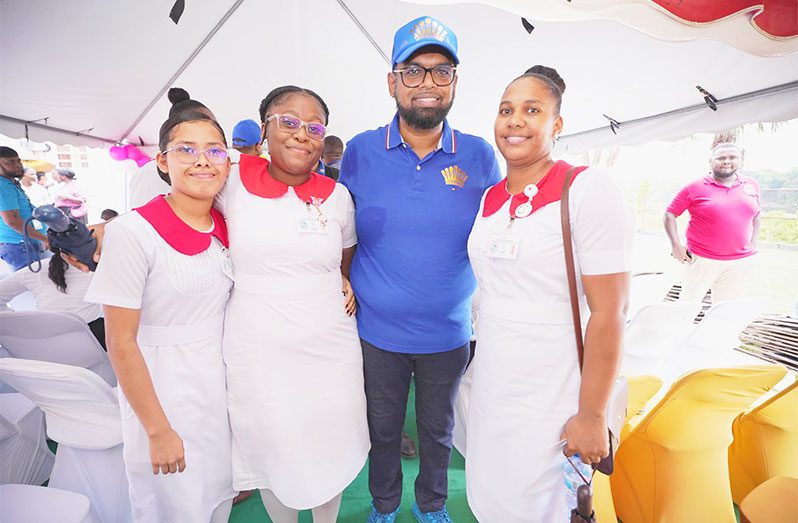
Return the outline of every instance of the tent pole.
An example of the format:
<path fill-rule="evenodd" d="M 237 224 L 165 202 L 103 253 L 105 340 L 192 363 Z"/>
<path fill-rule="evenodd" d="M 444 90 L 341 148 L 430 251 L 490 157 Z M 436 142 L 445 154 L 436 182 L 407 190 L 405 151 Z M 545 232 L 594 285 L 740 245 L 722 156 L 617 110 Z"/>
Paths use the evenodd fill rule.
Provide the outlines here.
<path fill-rule="evenodd" d="M 366 38 L 377 51 L 386 63 L 391 65 L 391 61 L 359 20 L 349 8 L 343 0 L 336 0 L 341 7 L 352 20 Z"/>
<path fill-rule="evenodd" d="M 173 84 L 184 71 L 193 61 L 201 51 L 210 41 L 242 3 L 245 0 L 237 0 L 195 49 L 176 72 L 171 76 L 167 82 L 118 140 L 119 141 L 126 139 Z"/>
<path fill-rule="evenodd" d="M 789 90 L 798 88 L 798 81 L 794 81 L 788 83 L 742 94 L 719 100 L 717 103 L 719 109 L 725 104 L 739 102 Z M 644 123 L 662 118 L 684 114 L 707 109 L 705 102 L 700 104 L 686 107 L 648 116 L 626 121 L 621 121 L 617 124 L 619 129 L 623 129 L 624 125 Z M 606 126 L 592 129 L 566 135 L 562 135 L 560 139 L 572 138 L 607 129 Z"/>
<path fill-rule="evenodd" d="M 0 120 L 4 120 L 24 125 L 26 132 L 25 138 L 29 140 L 28 133 L 28 126 L 70 135 L 81 136 L 94 140 L 111 144 L 115 144 L 119 142 L 112 139 L 91 135 L 84 132 L 69 130 L 52 126 L 39 123 L 42 119 L 31 121 L 0 114 Z"/>

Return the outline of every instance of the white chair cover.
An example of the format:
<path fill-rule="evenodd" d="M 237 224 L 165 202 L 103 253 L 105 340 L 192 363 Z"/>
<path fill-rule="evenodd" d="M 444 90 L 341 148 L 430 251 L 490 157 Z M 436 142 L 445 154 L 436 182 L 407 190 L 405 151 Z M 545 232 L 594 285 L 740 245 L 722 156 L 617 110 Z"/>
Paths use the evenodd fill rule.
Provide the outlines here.
<path fill-rule="evenodd" d="M 705 317 L 684 343 L 696 349 L 702 349 L 718 351 L 728 351 L 740 345 L 739 335 L 757 316 L 767 309 L 769 300 L 763 297 L 750 297 L 720 302 L 714 305 L 705 313 Z"/>
<path fill-rule="evenodd" d="M 701 302 L 693 302 L 677 301 L 675 302 L 659 302 L 642 307 L 627 326 L 624 338 L 624 353 L 621 371 L 621 375 L 658 375 L 665 359 L 679 349 L 682 343 L 695 328 L 694 319 L 701 309 Z"/>
<path fill-rule="evenodd" d="M 739 336 L 748 324 L 767 308 L 768 302 L 767 298 L 751 297 L 720 302 L 706 311 L 704 318 L 684 341 L 676 352 L 667 359 L 660 374 L 667 388 L 677 378 L 683 374 L 698 369 L 752 365 L 762 364 L 762 360 L 752 355 L 733 350 L 741 344 Z"/>
<path fill-rule="evenodd" d="M 83 495 L 54 488 L 26 485 L 0 485 L 0 522 L 5 523 L 30 523 L 47 522 L 70 523 L 100 523 L 91 512 L 89 499 Z"/>
<path fill-rule="evenodd" d="M 673 275 L 665 273 L 644 273 L 635 275 L 631 278 L 629 302 L 628 318 L 634 318 L 643 307 L 663 301 L 673 284 Z"/>
<path fill-rule="evenodd" d="M 98 376 L 87 369 L 54 363 L 3 357 L 0 361 L 0 377 L 33 401 L 45 412 L 49 437 L 59 443 L 50 482 L 51 486 L 85 494 L 91 501 L 92 509 L 97 519 L 104 523 L 129 522 L 131 514 L 127 482 L 122 457 L 121 417 L 115 392 Z"/>
<path fill-rule="evenodd" d="M 40 485 L 49 478 L 54 462 L 54 456 L 47 446 L 45 431 L 44 414 L 35 404 L 21 394 L 15 393 L 0 394 L 0 484 L 21 484 Z"/>
<path fill-rule="evenodd" d="M 0 320 L 0 344 L 15 358 L 47 361 L 86 368 L 98 374 L 111 386 L 116 386 L 116 378 L 107 355 L 85 322 L 76 315 L 65 312 L 35 311 L 3 312 Z"/>
<path fill-rule="evenodd" d="M 1 358 L 0 363 L 0 378 L 38 405 L 45 412 L 48 436 L 59 443 L 78 448 L 103 449 L 116 446 L 122 442 L 121 421 L 116 392 L 97 375 L 83 368 L 54 363 L 13 358 Z"/>
<path fill-rule="evenodd" d="M 11 393 L 16 392 L 13 388 L 1 380 L 0 381 L 0 394 L 11 392 Z M 0 358 L 12 357 L 5 348 L 0 345 Z"/>
<path fill-rule="evenodd" d="M 86 495 L 91 501 L 92 512 L 103 522 L 116 523 L 129 523 L 132 519 L 132 511 L 130 506 L 128 484 L 122 454 L 122 444 L 106 449 L 81 449 L 59 444 L 50 480 L 48 486 Z"/>

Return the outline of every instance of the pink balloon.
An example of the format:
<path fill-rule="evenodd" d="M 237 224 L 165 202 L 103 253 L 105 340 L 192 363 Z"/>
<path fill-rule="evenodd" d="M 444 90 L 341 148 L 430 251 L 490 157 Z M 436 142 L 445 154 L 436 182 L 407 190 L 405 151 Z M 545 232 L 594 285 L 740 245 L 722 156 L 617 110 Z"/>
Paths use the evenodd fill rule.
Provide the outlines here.
<path fill-rule="evenodd" d="M 109 154 L 111 158 L 115 160 L 120 161 L 127 159 L 127 152 L 124 148 L 117 146 L 112 146 L 109 150 Z"/>
<path fill-rule="evenodd" d="M 123 148 L 125 152 L 125 158 L 128 159 L 132 159 L 134 158 L 130 155 L 135 153 L 132 152 L 137 150 L 136 146 L 135 146 L 131 144 L 126 144 Z"/>

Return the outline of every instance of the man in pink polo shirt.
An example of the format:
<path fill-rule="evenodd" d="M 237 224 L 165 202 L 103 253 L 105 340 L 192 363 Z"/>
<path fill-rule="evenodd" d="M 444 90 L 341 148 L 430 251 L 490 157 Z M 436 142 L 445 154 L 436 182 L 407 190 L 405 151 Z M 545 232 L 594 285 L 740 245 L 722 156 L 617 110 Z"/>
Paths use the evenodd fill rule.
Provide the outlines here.
<path fill-rule="evenodd" d="M 747 278 L 746 271 L 753 255 L 757 253 L 756 240 L 760 223 L 759 187 L 756 181 L 737 173 L 742 164 L 742 151 L 735 143 L 720 143 L 713 148 L 710 161 L 711 173 L 705 177 L 690 183 L 679 191 L 668 207 L 664 215 L 664 226 L 672 246 L 672 256 L 681 263 L 687 264 L 681 294 L 683 300 L 700 301 L 708 289 L 712 288 L 712 297 L 714 303 L 743 296 Z M 690 213 L 690 219 L 686 231 L 687 247 L 681 244 L 675 219 L 686 210 Z"/>

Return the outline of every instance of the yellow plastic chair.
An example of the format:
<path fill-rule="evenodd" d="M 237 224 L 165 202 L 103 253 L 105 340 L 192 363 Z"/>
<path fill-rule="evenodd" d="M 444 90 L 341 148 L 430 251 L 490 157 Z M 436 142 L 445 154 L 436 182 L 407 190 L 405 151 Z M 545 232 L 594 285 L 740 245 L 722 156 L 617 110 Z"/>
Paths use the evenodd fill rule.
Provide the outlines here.
<path fill-rule="evenodd" d="M 662 380 L 655 376 L 628 376 L 627 380 L 629 393 L 626 418 L 621 437 L 630 430 L 630 424 L 635 417 L 641 418 L 640 413 L 647 403 L 658 391 L 662 385 Z M 594 499 L 594 507 L 597 523 L 617 523 L 617 517 L 612 497 L 610 477 L 596 472 L 593 479 Z"/>
<path fill-rule="evenodd" d="M 798 380 L 760 405 L 738 416 L 732 424 L 733 442 L 729 449 L 729 466 L 733 501 L 739 505 L 752 490 L 769 479 L 778 476 L 787 476 L 798 477 Z"/>
<path fill-rule="evenodd" d="M 624 523 L 735 523 L 728 472 L 728 447 L 731 442 L 731 423 L 734 418 L 785 376 L 787 369 L 778 365 L 758 365 L 735 368 L 705 369 L 687 374 L 676 381 L 666 395 L 632 430 L 618 449 L 615 472 L 610 478 L 616 511 Z"/>
<path fill-rule="evenodd" d="M 741 523 L 798 523 L 798 478 L 783 476 L 779 476 L 770 479 L 758 486 L 747 495 L 740 506 L 741 518 Z"/>

